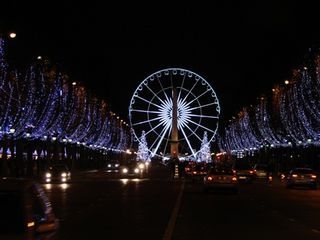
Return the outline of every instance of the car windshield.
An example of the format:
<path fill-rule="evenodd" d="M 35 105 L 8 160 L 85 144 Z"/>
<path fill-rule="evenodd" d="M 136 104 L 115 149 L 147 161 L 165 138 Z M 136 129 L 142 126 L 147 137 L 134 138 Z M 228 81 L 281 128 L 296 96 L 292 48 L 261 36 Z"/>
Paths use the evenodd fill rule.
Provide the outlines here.
<path fill-rule="evenodd" d="M 53 165 L 55 166 L 51 166 L 49 169 L 50 171 L 57 172 L 67 171 L 68 170 L 66 166 L 64 165 Z"/>
<path fill-rule="evenodd" d="M 0 210 L 1 214 L 0 223 L 0 233 L 6 234 L 15 233 L 22 233 L 24 230 L 24 219 L 22 205 L 21 201 L 22 197 L 18 192 L 0 192 Z"/>

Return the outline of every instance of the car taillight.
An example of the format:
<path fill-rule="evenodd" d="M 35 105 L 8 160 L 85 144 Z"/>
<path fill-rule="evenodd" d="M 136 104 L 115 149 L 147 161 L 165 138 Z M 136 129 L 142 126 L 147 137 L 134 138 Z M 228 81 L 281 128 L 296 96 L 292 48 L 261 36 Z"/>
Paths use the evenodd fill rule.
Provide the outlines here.
<path fill-rule="evenodd" d="M 31 221 L 27 223 L 27 226 L 28 228 L 33 227 L 35 226 L 35 222 L 33 221 Z"/>
<path fill-rule="evenodd" d="M 214 179 L 210 176 L 206 179 L 208 179 L 208 181 L 212 181 Z"/>
<path fill-rule="evenodd" d="M 237 178 L 236 177 L 232 177 L 232 181 L 237 181 Z"/>
<path fill-rule="evenodd" d="M 318 177 L 315 175 L 311 175 L 311 178 L 315 178 L 314 179 Z"/>
<path fill-rule="evenodd" d="M 252 174 L 253 174 L 254 171 L 250 170 L 249 173 Z"/>
<path fill-rule="evenodd" d="M 299 177 L 297 176 L 299 175 L 295 174 L 290 175 L 294 178 Z"/>

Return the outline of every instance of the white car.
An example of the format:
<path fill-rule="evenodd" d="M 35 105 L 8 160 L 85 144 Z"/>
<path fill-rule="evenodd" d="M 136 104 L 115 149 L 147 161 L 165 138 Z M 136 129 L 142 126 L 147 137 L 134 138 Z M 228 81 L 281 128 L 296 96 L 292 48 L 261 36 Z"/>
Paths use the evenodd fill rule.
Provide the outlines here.
<path fill-rule="evenodd" d="M 203 185 L 204 183 L 204 191 L 207 192 L 212 189 L 224 189 L 231 190 L 236 193 L 237 191 L 238 193 L 238 181 L 237 176 L 233 173 L 232 169 L 226 168 L 211 168 L 208 172 L 204 178 Z"/>

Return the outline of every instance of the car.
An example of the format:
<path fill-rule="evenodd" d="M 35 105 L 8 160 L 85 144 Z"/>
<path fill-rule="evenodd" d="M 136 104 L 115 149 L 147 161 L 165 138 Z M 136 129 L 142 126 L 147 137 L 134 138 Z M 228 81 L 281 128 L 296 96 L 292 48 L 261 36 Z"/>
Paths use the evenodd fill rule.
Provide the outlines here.
<path fill-rule="evenodd" d="M 196 163 L 191 170 L 191 178 L 192 182 L 200 182 L 204 179 L 203 178 L 207 173 L 208 172 L 207 165 L 203 163 Z"/>
<path fill-rule="evenodd" d="M 309 187 L 313 189 L 316 189 L 317 187 L 317 175 L 315 171 L 313 169 L 309 168 L 293 168 L 286 177 L 286 187 L 288 188 L 297 187 L 295 186 Z"/>
<path fill-rule="evenodd" d="M 43 177 L 45 182 L 48 183 L 56 182 L 61 183 L 69 182 L 71 179 L 71 173 L 67 165 L 66 164 L 62 164 L 58 163 L 60 164 L 54 164 L 49 166 L 45 172 Z"/>
<path fill-rule="evenodd" d="M 32 180 L 20 178 L 0 178 L 0 210 L 1 214 L 0 223 L 0 240 L 13 240 L 33 240 L 56 239 L 57 231 L 59 228 L 59 221 L 55 216 L 51 204 L 46 195 L 42 185 Z"/>
<path fill-rule="evenodd" d="M 142 178 L 145 170 L 145 164 L 134 160 L 130 161 L 127 162 L 127 163 L 120 166 L 120 172 L 122 177 L 131 177 Z"/>
<path fill-rule="evenodd" d="M 262 179 L 267 179 L 269 175 L 269 169 L 267 164 L 263 164 L 259 163 L 261 164 L 255 164 L 253 168 L 255 176 L 257 177 L 255 178 Z"/>
<path fill-rule="evenodd" d="M 254 179 L 255 177 L 255 173 L 253 168 L 249 161 L 248 161 L 245 159 L 237 159 L 232 166 L 233 172 L 237 177 L 239 182 L 251 183 Z"/>
<path fill-rule="evenodd" d="M 225 189 L 230 190 L 234 192 L 238 192 L 238 180 L 236 176 L 233 172 L 231 168 L 226 168 L 214 167 L 210 169 L 206 175 L 203 180 L 203 184 L 204 188 L 203 187 L 204 192 L 207 192 L 212 189 Z"/>
<path fill-rule="evenodd" d="M 111 160 L 107 162 L 105 167 L 105 171 L 110 172 L 118 172 L 120 168 L 120 162 L 116 160 Z"/>

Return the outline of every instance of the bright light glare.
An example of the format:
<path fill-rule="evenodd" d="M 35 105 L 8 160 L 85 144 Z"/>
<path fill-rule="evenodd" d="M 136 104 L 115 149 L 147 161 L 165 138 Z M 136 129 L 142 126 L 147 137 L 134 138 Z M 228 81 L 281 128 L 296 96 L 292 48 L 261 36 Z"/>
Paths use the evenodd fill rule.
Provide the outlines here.
<path fill-rule="evenodd" d="M 13 32 L 9 34 L 9 37 L 13 39 L 14 38 L 16 37 L 16 33 Z"/>
<path fill-rule="evenodd" d="M 127 184 L 129 180 L 127 179 L 121 179 L 121 181 L 125 186 Z"/>

